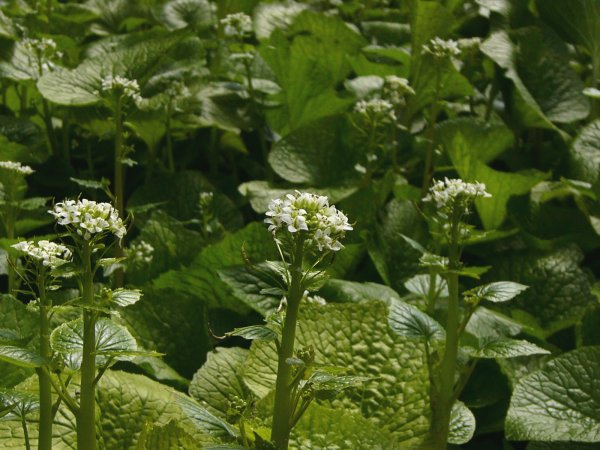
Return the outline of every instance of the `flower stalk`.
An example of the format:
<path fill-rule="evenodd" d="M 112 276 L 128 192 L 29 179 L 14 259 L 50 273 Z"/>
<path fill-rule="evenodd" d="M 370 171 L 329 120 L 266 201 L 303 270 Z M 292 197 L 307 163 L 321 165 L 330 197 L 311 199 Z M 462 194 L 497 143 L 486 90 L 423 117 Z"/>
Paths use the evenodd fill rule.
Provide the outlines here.
<path fill-rule="evenodd" d="M 39 422 L 39 427 L 38 450 L 51 450 L 52 448 L 53 407 L 52 398 L 52 385 L 49 372 L 42 369 L 37 370 L 39 389 L 40 413 Z M 46 280 L 46 272 L 43 268 L 38 277 L 38 284 L 40 304 L 39 307 L 40 316 L 39 320 L 40 334 L 40 355 L 49 362 L 52 358 L 52 354 L 50 346 L 50 316 L 51 302 L 47 295 Z"/>

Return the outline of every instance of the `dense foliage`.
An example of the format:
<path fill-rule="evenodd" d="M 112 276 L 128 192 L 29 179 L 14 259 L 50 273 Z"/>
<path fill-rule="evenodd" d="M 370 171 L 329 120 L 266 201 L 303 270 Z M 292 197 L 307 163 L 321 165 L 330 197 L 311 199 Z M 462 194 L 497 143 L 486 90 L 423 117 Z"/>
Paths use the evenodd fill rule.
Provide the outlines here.
<path fill-rule="evenodd" d="M 284 449 L 338 449 L 437 448 L 559 450 L 600 449 L 600 88 L 600 0 L 289 0 L 89 0 L 77 3 L 48 0 L 0 0 L 0 266 L 3 293 L 0 297 L 0 448 L 91 449 L 89 442 L 106 449 Z"/>

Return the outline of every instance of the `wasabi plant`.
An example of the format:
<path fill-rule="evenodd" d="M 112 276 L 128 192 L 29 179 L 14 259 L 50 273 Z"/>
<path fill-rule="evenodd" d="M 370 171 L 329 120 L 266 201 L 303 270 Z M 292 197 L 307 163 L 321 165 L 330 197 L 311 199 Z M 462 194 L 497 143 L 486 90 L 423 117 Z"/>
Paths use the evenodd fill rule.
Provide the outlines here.
<path fill-rule="evenodd" d="M 300 303 L 312 286 L 321 269 L 315 273 L 314 269 L 329 256 L 343 249 L 342 241 L 347 231 L 353 229 L 345 215 L 334 206 L 330 205 L 327 197 L 297 191 L 282 198 L 275 199 L 270 202 L 265 221 L 274 238 L 284 266 L 287 289 L 282 305 L 284 316 L 281 328 L 281 340 L 278 346 L 278 359 L 271 439 L 277 450 L 284 450 L 288 448 L 290 432 L 308 406 L 314 394 L 312 382 L 303 379 L 304 369 L 313 362 L 314 357 L 309 349 L 303 349 L 294 359 L 294 343 Z M 305 261 L 310 268 L 305 268 Z M 294 365 L 297 358 L 299 365 Z"/>
<path fill-rule="evenodd" d="M 23 256 L 24 263 L 20 275 L 27 285 L 37 297 L 35 304 L 39 313 L 39 354 L 44 362 L 40 367 L 36 367 L 39 387 L 39 427 L 38 450 L 52 450 L 52 428 L 54 417 L 58 408 L 53 404 L 52 395 L 52 365 L 53 353 L 51 348 L 50 337 L 51 328 L 50 322 L 53 311 L 52 301 L 48 294 L 49 291 L 58 289 L 60 286 L 58 282 L 57 271 L 71 260 L 72 256 L 71 250 L 63 245 L 45 240 L 35 241 L 22 241 L 12 246 Z"/>

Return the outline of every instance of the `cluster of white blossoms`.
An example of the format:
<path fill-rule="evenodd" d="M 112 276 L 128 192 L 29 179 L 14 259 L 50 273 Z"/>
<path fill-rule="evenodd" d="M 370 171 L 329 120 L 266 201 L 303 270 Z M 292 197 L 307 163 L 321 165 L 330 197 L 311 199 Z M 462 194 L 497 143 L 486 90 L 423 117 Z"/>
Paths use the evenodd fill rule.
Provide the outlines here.
<path fill-rule="evenodd" d="M 460 47 L 458 42 L 452 39 L 444 40 L 438 37 L 434 37 L 428 44 L 423 45 L 423 50 L 428 53 L 432 54 L 435 58 L 443 58 L 457 56 L 461 53 Z"/>
<path fill-rule="evenodd" d="M 375 119 L 396 122 L 396 117 L 393 104 L 389 101 L 377 98 L 366 100 L 359 100 L 354 107 L 354 112 L 373 120 Z"/>
<path fill-rule="evenodd" d="M 45 240 L 41 240 L 37 242 L 29 241 L 23 241 L 11 246 L 25 255 L 36 261 L 41 262 L 45 267 L 55 268 L 67 262 L 71 259 L 72 255 L 71 251 L 66 246 Z"/>
<path fill-rule="evenodd" d="M 478 198 L 488 198 L 492 196 L 486 190 L 485 184 L 476 182 L 474 183 L 467 183 L 460 179 L 450 179 L 446 178 L 443 180 L 434 181 L 433 185 L 430 189 L 428 194 L 422 200 L 428 202 L 430 201 L 435 202 L 437 208 L 441 210 L 446 210 L 458 206 L 462 208 L 468 208 L 471 202 Z"/>
<path fill-rule="evenodd" d="M 137 81 L 120 76 L 105 76 L 101 82 L 101 87 L 102 91 L 107 93 L 118 92 L 131 99 L 137 104 L 142 100 L 140 93 L 140 87 Z"/>
<path fill-rule="evenodd" d="M 309 246 L 313 245 L 320 251 L 340 251 L 343 247 L 340 241 L 344 238 L 345 232 L 353 229 L 345 215 L 334 206 L 330 205 L 327 197 L 296 191 L 295 194 L 288 194 L 283 198 L 274 199 L 270 202 L 266 216 L 265 223 L 269 225 L 268 229 L 276 236 L 281 231 L 292 233 L 305 233 L 305 241 Z"/>
<path fill-rule="evenodd" d="M 93 236 L 106 232 L 112 233 L 120 239 L 124 237 L 126 233 L 126 229 L 117 211 L 110 203 L 90 201 L 86 199 L 80 200 L 67 200 L 56 204 L 53 209 L 48 211 L 56 219 L 58 224 L 65 226 L 72 231 L 86 240 L 90 240 Z"/>
<path fill-rule="evenodd" d="M 399 77 L 395 75 L 389 75 L 384 78 L 384 82 L 382 90 L 382 96 L 395 105 L 403 104 L 405 94 L 414 95 L 416 91 L 409 85 L 409 81 L 405 78 Z"/>
<path fill-rule="evenodd" d="M 125 251 L 126 256 L 129 258 L 130 262 L 137 263 L 143 263 L 147 264 L 151 263 L 153 259 L 154 247 L 150 244 L 143 240 L 141 240 L 137 243 L 131 243 L 129 247 Z"/>
<path fill-rule="evenodd" d="M 21 175 L 29 175 L 35 172 L 30 166 L 24 165 L 20 163 L 12 161 L 0 161 L 0 169 L 3 169 L 15 172 Z"/>
<path fill-rule="evenodd" d="M 224 32 L 226 36 L 242 39 L 247 35 L 252 33 L 253 27 L 252 18 L 246 14 L 241 12 L 227 15 L 226 17 L 220 20 L 220 22 L 224 27 Z"/>
<path fill-rule="evenodd" d="M 33 52 L 41 54 L 53 53 L 56 51 L 57 45 L 55 41 L 51 39 L 47 38 L 38 39 L 32 38 L 25 38 L 22 42 L 25 48 Z"/>

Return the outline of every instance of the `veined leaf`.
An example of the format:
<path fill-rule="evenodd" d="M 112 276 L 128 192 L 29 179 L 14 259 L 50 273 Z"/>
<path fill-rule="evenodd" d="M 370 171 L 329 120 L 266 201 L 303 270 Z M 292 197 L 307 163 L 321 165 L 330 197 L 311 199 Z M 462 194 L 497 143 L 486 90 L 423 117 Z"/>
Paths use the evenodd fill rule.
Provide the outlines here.
<path fill-rule="evenodd" d="M 415 307 L 399 300 L 395 300 L 390 303 L 389 308 L 389 322 L 390 328 L 400 336 L 428 341 L 444 340 L 446 335 L 443 327 L 434 319 Z"/>
<path fill-rule="evenodd" d="M 471 356 L 477 358 L 509 358 L 523 356 L 545 354 L 549 354 L 550 352 L 528 341 L 508 338 L 501 338 L 488 336 L 476 339 L 475 347 L 468 345 L 461 347 Z"/>
<path fill-rule="evenodd" d="M 486 300 L 495 303 L 505 302 L 512 299 L 528 288 L 528 286 L 522 285 L 523 284 L 507 281 L 495 282 L 477 287 L 473 289 L 463 292 L 464 297 L 474 297 L 480 300 Z"/>
<path fill-rule="evenodd" d="M 48 363 L 44 358 L 30 350 L 12 345 L 0 345 L 0 360 L 22 367 L 31 368 L 39 367 Z"/>
<path fill-rule="evenodd" d="M 448 439 L 448 443 L 458 445 L 464 444 L 470 441 L 474 434 L 476 425 L 475 418 L 473 414 L 465 404 L 458 400 L 453 403 L 450 419 L 450 427 Z"/>
<path fill-rule="evenodd" d="M 117 305 L 117 306 L 124 307 L 137 303 L 141 299 L 142 295 L 142 291 L 135 289 L 129 289 L 119 288 L 111 292 L 111 301 Z"/>

